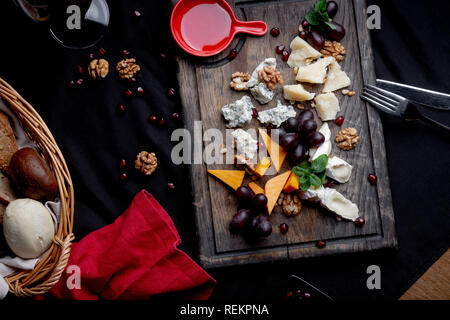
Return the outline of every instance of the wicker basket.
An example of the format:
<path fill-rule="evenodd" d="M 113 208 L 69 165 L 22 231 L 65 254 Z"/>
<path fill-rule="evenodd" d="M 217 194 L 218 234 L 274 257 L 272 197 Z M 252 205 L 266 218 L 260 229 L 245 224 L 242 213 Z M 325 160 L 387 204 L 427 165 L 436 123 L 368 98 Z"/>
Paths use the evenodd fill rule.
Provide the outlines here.
<path fill-rule="evenodd" d="M 72 231 L 73 226 L 74 198 L 74 193 L 71 178 L 63 156 L 56 143 L 50 131 L 40 116 L 28 102 L 24 99 L 6 82 L 0 78 L 0 98 L 7 104 L 16 115 L 21 122 L 27 136 L 31 140 L 37 145 L 39 149 L 57 180 L 59 189 L 59 197 L 61 202 L 60 217 L 59 225 L 51 246 L 45 255 L 38 262 L 33 271 L 16 272 L 5 278 L 9 286 L 9 291 L 18 296 L 27 297 L 42 294 L 50 290 L 59 280 L 67 264 L 69 258 L 71 246 L 71 242 L 74 238 Z"/>

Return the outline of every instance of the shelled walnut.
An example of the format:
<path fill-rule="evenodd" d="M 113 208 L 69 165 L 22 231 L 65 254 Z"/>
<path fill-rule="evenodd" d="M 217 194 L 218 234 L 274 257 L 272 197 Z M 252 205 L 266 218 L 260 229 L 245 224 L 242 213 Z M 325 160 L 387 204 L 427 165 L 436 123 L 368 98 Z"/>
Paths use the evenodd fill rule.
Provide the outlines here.
<path fill-rule="evenodd" d="M 270 90 L 274 90 L 275 88 L 278 84 L 282 85 L 283 83 L 283 78 L 280 72 L 273 67 L 269 66 L 265 66 L 264 68 L 258 71 L 258 76 L 260 81 L 264 83 Z"/>
<path fill-rule="evenodd" d="M 299 214 L 302 208 L 302 203 L 298 195 L 294 193 L 290 193 L 290 194 L 285 195 L 282 201 L 282 207 L 283 213 L 287 216 L 295 216 Z"/>
<path fill-rule="evenodd" d="M 237 91 L 244 91 L 248 90 L 247 82 L 250 80 L 251 76 L 249 73 L 240 72 L 236 72 L 231 75 L 232 80 L 230 83 L 230 87 L 233 89 Z"/>
<path fill-rule="evenodd" d="M 336 137 L 336 141 L 341 149 L 346 151 L 350 150 L 354 148 L 358 145 L 360 139 L 355 128 L 347 128 L 340 131 L 339 132 Z"/>
<path fill-rule="evenodd" d="M 136 160 L 135 161 L 135 169 L 139 170 L 140 171 L 146 175 L 150 175 L 156 170 L 157 166 L 158 165 L 156 156 L 153 152 L 151 153 L 150 153 L 146 151 L 141 151 L 137 156 Z"/>
<path fill-rule="evenodd" d="M 133 77 L 136 73 L 140 71 L 140 66 L 136 63 L 136 59 L 132 58 L 128 59 L 124 59 L 118 62 L 116 66 L 116 70 L 121 78 L 124 79 L 129 79 Z"/>
<path fill-rule="evenodd" d="M 95 59 L 90 62 L 90 63 L 88 67 L 88 72 L 89 74 L 94 80 L 100 78 L 104 78 L 108 75 L 109 71 L 109 64 L 107 60 L 103 59 Z"/>
<path fill-rule="evenodd" d="M 324 47 L 323 47 L 320 51 L 324 57 L 328 57 L 331 56 L 335 58 L 337 62 L 340 62 L 344 60 L 344 57 L 346 53 L 346 50 L 344 46 L 340 43 L 336 41 L 330 42 L 332 41 L 325 41 Z"/>

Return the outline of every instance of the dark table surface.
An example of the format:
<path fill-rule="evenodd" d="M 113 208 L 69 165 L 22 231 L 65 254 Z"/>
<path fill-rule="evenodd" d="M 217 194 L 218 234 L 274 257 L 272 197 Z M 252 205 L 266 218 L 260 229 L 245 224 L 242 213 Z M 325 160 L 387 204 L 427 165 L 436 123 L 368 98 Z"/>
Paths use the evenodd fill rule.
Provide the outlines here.
<path fill-rule="evenodd" d="M 197 254 L 194 220 L 190 192 L 190 182 L 187 167 L 174 165 L 170 160 L 170 133 L 183 124 L 170 118 L 171 113 L 181 112 L 179 97 L 166 94 L 169 88 L 177 88 L 176 68 L 168 26 L 170 8 L 169 1 L 118 0 L 109 2 L 111 9 L 111 23 L 105 38 L 94 48 L 78 51 L 61 48 L 51 39 L 45 26 L 32 23 L 10 0 L 0 3 L 0 75 L 25 97 L 40 113 L 48 125 L 67 160 L 76 191 L 75 234 L 77 239 L 113 221 L 125 210 L 136 193 L 144 188 L 154 195 L 171 216 L 182 238 L 181 248 L 194 258 Z M 450 245 L 450 137 L 423 123 L 404 123 L 382 115 L 399 247 L 397 251 L 385 251 L 332 257 L 285 263 L 244 266 L 209 271 L 219 281 L 211 299 L 278 299 L 285 288 L 288 275 L 295 274 L 307 280 L 338 300 L 397 299 Z M 422 1 L 400 0 L 388 1 L 372 0 L 368 3 L 380 6 L 382 17 L 381 29 L 371 32 L 378 77 L 450 93 L 450 21 L 444 14 L 450 12 L 449 2 L 444 0 Z M 77 79 L 76 65 L 87 67 L 89 53 L 96 53 L 99 47 L 104 48 L 112 68 L 120 59 L 122 49 L 129 49 L 143 68 L 136 80 L 145 90 L 145 96 L 126 100 L 122 93 L 130 85 L 120 81 L 114 71 L 103 82 L 86 81 L 80 90 L 68 90 L 67 81 Z M 158 170 L 149 178 L 144 178 L 133 171 L 131 164 L 140 150 L 155 151 L 159 160 Z M 382 290 L 368 290 L 366 286 L 368 265 L 379 265 L 382 276 Z M 129 163 L 129 179 L 125 184 L 119 180 L 121 158 Z M 149 124 L 148 117 L 152 114 L 165 118 L 166 124 L 162 127 Z M 128 108 L 124 115 L 118 115 L 117 106 L 121 102 Z M 433 114 L 449 124 L 450 114 L 439 113 Z M 141 19 L 135 19 L 131 13 L 137 9 L 142 13 Z M 168 191 L 167 182 L 175 183 L 175 191 Z"/>

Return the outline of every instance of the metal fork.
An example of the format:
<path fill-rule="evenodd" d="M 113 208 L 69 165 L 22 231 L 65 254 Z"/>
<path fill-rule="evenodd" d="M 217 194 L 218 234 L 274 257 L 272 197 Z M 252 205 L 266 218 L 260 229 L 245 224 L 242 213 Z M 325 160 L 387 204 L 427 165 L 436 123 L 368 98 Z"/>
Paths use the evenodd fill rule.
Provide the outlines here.
<path fill-rule="evenodd" d="M 368 102 L 380 110 L 388 114 L 404 120 L 416 120 L 418 119 L 436 126 L 450 133 L 450 127 L 436 121 L 418 111 L 417 106 L 407 99 L 406 98 L 383 89 L 378 88 L 372 85 L 364 85 L 363 92 L 360 96 L 362 99 Z"/>

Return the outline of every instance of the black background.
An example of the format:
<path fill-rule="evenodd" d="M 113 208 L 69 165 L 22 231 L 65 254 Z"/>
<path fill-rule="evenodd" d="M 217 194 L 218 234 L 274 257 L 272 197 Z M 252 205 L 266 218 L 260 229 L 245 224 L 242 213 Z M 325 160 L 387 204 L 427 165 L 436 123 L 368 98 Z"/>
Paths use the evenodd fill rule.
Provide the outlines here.
<path fill-rule="evenodd" d="M 94 48 L 78 51 L 64 49 L 51 39 L 45 26 L 32 23 L 10 0 L 0 3 L 0 75 L 25 97 L 40 113 L 51 130 L 68 163 L 76 191 L 75 234 L 78 240 L 88 233 L 114 221 L 128 206 L 135 194 L 144 188 L 153 194 L 173 219 L 183 241 L 181 248 L 195 258 L 197 254 L 194 220 L 190 194 L 190 182 L 187 167 L 172 165 L 170 158 L 170 133 L 183 123 L 171 119 L 170 114 L 181 111 L 178 97 L 169 97 L 168 88 L 177 88 L 176 69 L 168 25 L 170 8 L 168 1 L 110 0 L 111 23 L 105 38 Z M 209 271 L 218 282 L 212 300 L 279 299 L 288 284 L 287 276 L 292 273 L 301 276 L 338 300 L 396 299 L 449 247 L 450 177 L 450 139 L 447 135 L 422 123 L 404 123 L 382 115 L 399 245 L 398 251 L 358 254 L 287 263 L 265 264 Z M 446 16 L 450 10 L 449 1 L 372 0 L 368 3 L 381 6 L 382 28 L 371 32 L 378 77 L 450 93 L 450 21 Z M 67 81 L 77 79 L 76 65 L 87 67 L 89 53 L 96 53 L 99 46 L 105 49 L 111 72 L 103 82 L 86 81 L 80 90 L 68 90 Z M 144 97 L 125 99 L 122 92 L 131 85 L 120 81 L 112 68 L 120 59 L 122 49 L 129 49 L 143 68 L 137 79 L 145 91 Z M 145 178 L 133 171 L 131 163 L 140 150 L 152 150 L 158 155 L 159 168 L 151 177 Z M 382 273 L 382 289 L 369 291 L 366 286 L 366 268 L 373 264 L 379 265 Z M 120 181 L 119 162 L 125 158 L 129 165 L 129 180 L 125 183 Z M 148 118 L 151 114 L 164 117 L 166 124 L 161 128 L 149 123 Z M 124 116 L 116 113 L 119 102 L 128 107 Z M 449 123 L 450 114 L 437 113 L 437 117 Z M 134 18 L 132 12 L 137 9 L 142 13 L 141 19 Z M 167 182 L 175 183 L 176 191 L 168 191 Z M 161 53 L 167 54 L 167 58 L 162 58 Z"/>

